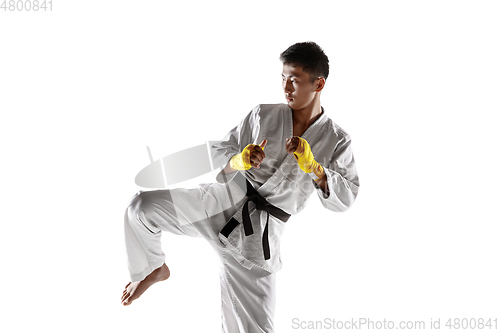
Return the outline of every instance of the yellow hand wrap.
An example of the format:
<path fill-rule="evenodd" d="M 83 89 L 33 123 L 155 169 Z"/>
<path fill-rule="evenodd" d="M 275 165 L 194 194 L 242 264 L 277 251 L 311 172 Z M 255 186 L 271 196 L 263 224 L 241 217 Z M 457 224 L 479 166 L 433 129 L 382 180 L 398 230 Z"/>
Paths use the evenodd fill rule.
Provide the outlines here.
<path fill-rule="evenodd" d="M 309 174 L 314 173 L 318 178 L 314 180 L 316 180 L 326 175 L 323 168 L 319 163 L 314 160 L 314 156 L 311 150 L 310 146 L 306 140 L 298 136 L 299 140 L 298 147 L 294 153 L 294 157 L 295 157 L 301 170 Z"/>
<path fill-rule="evenodd" d="M 230 167 L 236 170 L 247 170 L 253 167 L 250 163 L 250 150 L 257 145 L 253 144 L 250 144 L 245 147 L 241 153 L 233 156 L 230 161 Z"/>

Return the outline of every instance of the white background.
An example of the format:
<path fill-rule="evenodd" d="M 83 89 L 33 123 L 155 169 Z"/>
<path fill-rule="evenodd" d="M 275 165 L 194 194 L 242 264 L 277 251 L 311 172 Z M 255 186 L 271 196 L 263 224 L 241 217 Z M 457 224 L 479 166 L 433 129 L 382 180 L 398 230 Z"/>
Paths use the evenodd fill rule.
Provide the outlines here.
<path fill-rule="evenodd" d="M 498 113 L 500 84 L 499 5 L 497 1 L 267 1 L 238 2 L 102 1 L 54 1 L 52 12 L 0 12 L 1 226 L 0 238 L 2 325 L 10 332 L 220 332 L 220 297 L 217 261 L 209 246 L 199 239 L 164 234 L 164 249 L 172 275 L 168 281 L 154 286 L 130 307 L 123 307 L 119 301 L 128 277 L 123 236 L 123 214 L 131 196 L 140 189 L 134 183 L 135 174 L 150 162 L 145 146 L 151 146 L 154 159 L 212 140 L 220 139 L 258 103 L 283 103 L 279 54 L 294 42 L 313 40 L 323 47 L 330 60 L 330 76 L 321 98 L 328 116 L 351 134 L 361 185 L 358 201 L 347 213 L 334 213 L 323 208 L 315 196 L 306 209 L 289 221 L 282 243 L 283 268 L 278 274 L 278 299 L 275 323 L 277 332 L 304 331 L 292 329 L 292 320 L 319 321 L 324 319 L 425 320 L 440 318 L 442 329 L 447 318 L 500 318 L 499 201 Z"/>

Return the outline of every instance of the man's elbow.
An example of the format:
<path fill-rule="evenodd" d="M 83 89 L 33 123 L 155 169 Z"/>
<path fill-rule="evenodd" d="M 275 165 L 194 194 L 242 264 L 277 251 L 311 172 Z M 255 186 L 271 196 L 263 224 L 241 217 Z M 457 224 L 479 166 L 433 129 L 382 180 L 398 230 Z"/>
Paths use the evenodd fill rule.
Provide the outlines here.
<path fill-rule="evenodd" d="M 339 200 L 331 201 L 322 201 L 324 207 L 332 211 L 337 212 L 345 212 L 347 211 L 353 206 L 357 196 L 357 191 L 353 191 L 346 195 L 342 196 L 342 198 L 336 198 Z"/>

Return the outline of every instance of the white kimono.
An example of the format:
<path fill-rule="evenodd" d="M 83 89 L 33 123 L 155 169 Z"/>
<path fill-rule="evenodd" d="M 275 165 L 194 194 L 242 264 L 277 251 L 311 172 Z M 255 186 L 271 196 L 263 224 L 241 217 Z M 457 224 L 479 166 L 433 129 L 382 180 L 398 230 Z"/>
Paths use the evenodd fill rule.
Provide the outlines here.
<path fill-rule="evenodd" d="M 226 165 L 230 158 L 251 143 L 258 144 L 265 139 L 269 140 L 264 149 L 266 156 L 259 169 L 253 168 L 244 172 L 239 171 L 229 174 L 218 173 L 216 184 L 201 184 L 198 188 L 148 191 L 140 191 L 133 198 L 125 213 L 125 238 L 131 281 L 140 281 L 165 262 L 161 244 L 161 231 L 205 238 L 213 247 L 221 261 L 222 331 L 226 333 L 274 332 L 273 323 L 275 299 L 275 272 L 281 268 L 279 243 L 285 224 L 283 215 L 293 215 L 301 211 L 312 193 L 316 191 L 323 205 L 333 211 L 344 211 L 352 205 L 358 192 L 359 184 L 348 135 L 328 118 L 324 111 L 302 136 L 310 145 L 316 160 L 324 167 L 330 194 L 326 195 L 307 174 L 300 170 L 294 157 L 285 151 L 285 139 L 293 136 L 292 110 L 286 104 L 258 105 L 221 141 L 211 146 L 213 165 Z M 258 193 L 250 198 L 259 197 L 260 209 L 246 196 L 245 177 Z M 253 233 L 244 233 L 243 216 L 249 216 Z M 270 210 L 267 237 L 263 237 L 268 214 Z M 248 200 L 248 215 L 243 213 L 243 209 Z M 272 207 L 262 205 L 263 197 Z M 243 183 L 237 178 L 244 174 Z M 263 240 L 268 240 L 268 246 L 264 247 Z M 268 259 L 264 255 L 266 247 Z"/>
<path fill-rule="evenodd" d="M 359 183 L 348 134 L 326 116 L 324 111 L 301 136 L 309 143 L 316 161 L 322 165 L 326 174 L 329 191 L 327 196 L 310 177 L 300 169 L 293 155 L 286 152 L 285 141 L 293 136 L 293 126 L 292 111 L 287 104 L 258 105 L 219 143 L 212 146 L 213 164 L 226 165 L 232 156 L 239 153 L 249 144 L 258 144 L 267 139 L 267 144 L 264 149 L 265 157 L 259 169 L 252 168 L 244 172 L 245 176 L 260 195 L 273 205 L 292 215 L 296 214 L 304 208 L 312 193 L 316 191 L 324 207 L 330 210 L 340 212 L 347 210 L 353 203 L 358 192 Z M 262 251 L 262 235 L 268 215 L 264 210 L 255 210 L 255 204 L 249 203 L 254 234 L 245 236 L 241 222 L 227 237 L 219 233 L 220 239 L 243 266 L 249 268 L 255 265 L 273 273 L 281 269 L 280 250 L 280 238 L 286 224 L 273 216 L 269 215 L 269 245 L 272 257 L 268 260 L 264 259 Z M 220 185 L 204 185 L 206 192 L 218 195 L 228 191 L 220 191 Z M 226 175 L 220 173 L 217 177 L 218 182 L 225 183 L 233 178 L 238 172 Z M 235 215 L 236 220 L 242 222 L 242 205 Z M 221 208 L 214 206 L 215 210 Z M 209 213 L 215 214 L 216 210 Z"/>

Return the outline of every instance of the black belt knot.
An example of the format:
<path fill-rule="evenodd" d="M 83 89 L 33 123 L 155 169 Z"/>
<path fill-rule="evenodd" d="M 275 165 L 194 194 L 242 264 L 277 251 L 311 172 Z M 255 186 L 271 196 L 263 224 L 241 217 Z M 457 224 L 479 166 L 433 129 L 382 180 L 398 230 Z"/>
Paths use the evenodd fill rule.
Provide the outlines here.
<path fill-rule="evenodd" d="M 262 243 L 264 256 L 265 260 L 270 259 L 270 252 L 268 230 L 269 216 L 270 214 L 284 222 L 285 222 L 289 219 L 290 215 L 279 208 L 272 205 L 256 191 L 247 179 L 246 182 L 246 196 L 248 197 L 242 209 L 242 217 L 245 236 L 251 235 L 254 233 L 248 207 L 249 202 L 252 201 L 256 206 L 256 210 L 266 211 L 267 215 L 266 223 L 262 237 Z M 228 222 L 220 232 L 227 238 L 229 235 L 239 223 L 238 221 L 233 218 Z"/>
<path fill-rule="evenodd" d="M 269 210 L 268 208 L 269 204 L 266 199 L 262 197 L 258 194 L 249 194 L 248 198 L 243 207 L 242 214 L 243 224 L 245 233 L 245 237 L 253 234 L 253 229 L 248 208 L 248 205 L 250 201 L 254 202 L 257 210 L 266 211 L 267 215 L 266 229 L 267 229 L 267 225 L 269 218 Z M 249 186 L 256 192 L 254 188 Z"/>

